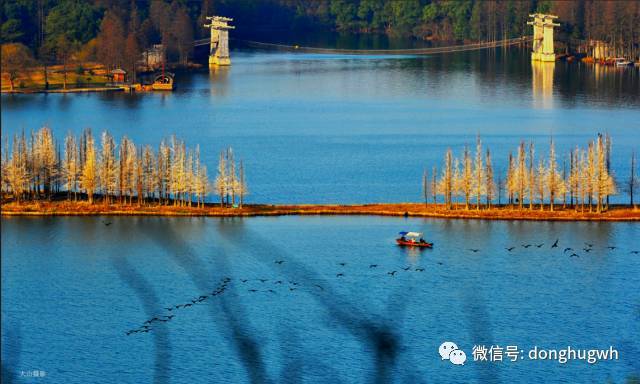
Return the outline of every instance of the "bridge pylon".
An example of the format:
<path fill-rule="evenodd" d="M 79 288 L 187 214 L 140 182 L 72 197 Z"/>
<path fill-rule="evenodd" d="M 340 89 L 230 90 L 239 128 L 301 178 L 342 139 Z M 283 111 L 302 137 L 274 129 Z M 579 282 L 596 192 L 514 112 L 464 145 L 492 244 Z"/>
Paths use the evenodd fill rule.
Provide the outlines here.
<path fill-rule="evenodd" d="M 538 13 L 535 14 L 530 14 L 529 17 L 534 19 L 526 23 L 533 26 L 533 47 L 531 57 L 532 61 L 555 62 L 554 41 L 554 27 L 561 25 L 553 21 L 559 17 L 558 16 Z"/>
<path fill-rule="evenodd" d="M 229 53 L 228 30 L 236 28 L 227 24 L 234 20 L 231 18 L 219 16 L 208 16 L 205 18 L 211 22 L 203 26 L 206 28 L 210 28 L 211 34 L 209 62 L 209 66 L 227 66 L 231 64 Z"/>

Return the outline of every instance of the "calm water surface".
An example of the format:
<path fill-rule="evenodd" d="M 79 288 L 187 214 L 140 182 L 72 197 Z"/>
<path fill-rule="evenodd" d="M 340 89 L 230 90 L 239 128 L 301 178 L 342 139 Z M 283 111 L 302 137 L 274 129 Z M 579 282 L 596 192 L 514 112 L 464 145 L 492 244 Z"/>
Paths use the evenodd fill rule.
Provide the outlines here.
<path fill-rule="evenodd" d="M 528 51 L 516 49 L 416 57 L 406 56 L 347 56 L 235 50 L 231 68 L 177 74 L 178 90 L 169 94 L 91 94 L 2 96 L 2 127 L 4 136 L 49 124 L 61 139 L 69 130 L 77 133 L 89 126 L 97 133 L 108 128 L 118 139 L 125 134 L 139 144 L 157 145 L 161 139 L 176 133 L 193 146 L 199 143 L 210 172 L 215 171 L 219 150 L 230 145 L 245 162 L 251 201 L 277 203 L 358 203 L 420 200 L 422 170 L 440 164 L 447 147 L 452 147 L 459 156 L 465 144 L 473 146 L 478 133 L 493 152 L 495 169 L 503 172 L 509 152 L 522 140 L 534 140 L 538 157 L 546 154 L 550 137 L 555 138 L 561 162 L 570 147 L 583 146 L 599 132 L 609 132 L 613 139 L 613 166 L 620 184 L 628 178 L 630 151 L 640 149 L 640 76 L 637 68 L 621 69 L 563 63 L 531 66 Z M 623 189 L 615 201 L 628 201 Z"/>
<path fill-rule="evenodd" d="M 640 351 L 640 258 L 632 253 L 631 239 L 640 238 L 640 227 L 630 223 L 499 222 L 340 216 L 231 219 L 203 218 L 2 218 L 2 363 L 16 371 L 37 369 L 47 371 L 47 382 L 67 383 L 214 382 L 247 382 L 258 377 L 276 382 L 368 382 L 379 376 L 391 382 L 621 382 L 640 373 L 638 358 Z M 591 365 L 584 362 L 527 361 L 487 363 L 469 361 L 461 367 L 439 359 L 438 346 L 445 340 L 455 341 L 471 360 L 473 345 L 515 345 L 526 352 L 535 346 L 546 348 L 617 348 L 621 359 Z M 415 252 L 393 246 L 393 234 L 402 227 L 425 231 L 436 244 L 435 249 Z M 232 279 L 224 293 L 189 308 L 167 311 L 162 308 L 185 302 L 215 289 L 225 275 Z M 176 317 L 146 333 L 128 336 L 124 333 L 156 315 L 171 313 Z M 561 250 L 569 246 L 581 256 L 571 258 Z M 583 252 L 584 242 L 593 243 L 593 252 Z M 549 247 L 559 237 L 559 248 Z M 525 243 L 545 245 L 522 248 Z M 394 278 L 386 272 L 399 271 Z M 511 253 L 504 248 L 517 246 Z"/>
<path fill-rule="evenodd" d="M 2 218 L 2 360 L 10 375 L 29 370 L 45 370 L 48 378 L 30 380 L 60 383 L 221 382 L 367 382 L 377 378 L 391 382 L 621 382 L 640 375 L 640 259 L 630 251 L 638 248 L 639 226 L 632 223 L 575 223 L 454 221 L 371 217 L 295 217 L 232 219 L 197 218 L 60 218 Z M 245 162 L 252 203 L 353 203 L 419 200 L 422 168 L 438 165 L 448 146 L 459 152 L 479 134 L 492 151 L 497 170 L 503 169 L 509 152 L 523 139 L 536 141 L 538 155 L 544 155 L 551 136 L 561 153 L 606 131 L 613 135 L 613 167 L 620 183 L 627 178 L 630 151 L 640 149 L 640 76 L 637 69 L 620 70 L 562 63 L 532 67 L 527 52 L 518 50 L 421 57 L 399 56 L 335 56 L 235 50 L 231 68 L 177 74 L 178 90 L 169 94 L 136 94 L 3 95 L 1 120 L 4 137 L 48 123 L 60 139 L 68 131 L 78 133 L 86 127 L 129 136 L 139 144 L 154 144 L 174 133 L 202 149 L 210 170 L 215 170 L 218 150 L 230 145 Z M 584 362 L 523 361 L 482 364 L 471 361 L 473 345 L 515 345 L 525 353 L 531 348 L 617 348 L 621 359 L 590 365 Z M 393 246 L 394 234 L 401 229 L 424 230 L 437 247 L 415 253 Z M 455 341 L 470 359 L 464 367 L 440 361 L 438 346 L 445 340 Z M 188 308 L 167 312 L 164 307 L 187 302 L 215 289 L 224 277 L 232 278 L 225 292 Z M 155 325 L 150 333 L 124 335 L 156 315 L 175 313 L 173 320 Z M 565 247 L 573 247 L 580 257 L 569 257 Z M 591 252 L 583 251 L 586 242 L 595 244 Z M 615 201 L 627 200 L 623 188 Z M 549 248 L 558 237 L 560 247 Z"/>

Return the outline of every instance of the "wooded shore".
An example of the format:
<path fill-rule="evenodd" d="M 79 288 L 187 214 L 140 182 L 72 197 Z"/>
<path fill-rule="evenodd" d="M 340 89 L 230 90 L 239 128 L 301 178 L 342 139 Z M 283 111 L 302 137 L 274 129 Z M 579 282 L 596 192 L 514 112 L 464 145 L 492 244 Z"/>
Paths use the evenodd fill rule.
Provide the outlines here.
<path fill-rule="evenodd" d="M 640 221 L 640 210 L 626 205 L 615 205 L 602 213 L 588 212 L 588 207 L 584 212 L 570 208 L 563 209 L 561 205 L 550 212 L 548 205 L 542 211 L 538 209 L 531 210 L 503 205 L 486 209 L 476 210 L 472 208 L 465 211 L 464 206 L 448 211 L 442 204 L 399 203 L 348 205 L 307 204 L 301 205 L 263 205 L 257 204 L 245 205 L 241 208 L 222 207 L 218 204 L 207 204 L 199 208 L 195 206 L 151 205 L 90 204 L 85 201 L 30 201 L 19 204 L 12 202 L 4 202 L 0 207 L 1 216 L 146 216 L 237 217 L 297 215 L 363 215 L 425 217 L 459 219 L 509 220 L 556 221 Z"/>

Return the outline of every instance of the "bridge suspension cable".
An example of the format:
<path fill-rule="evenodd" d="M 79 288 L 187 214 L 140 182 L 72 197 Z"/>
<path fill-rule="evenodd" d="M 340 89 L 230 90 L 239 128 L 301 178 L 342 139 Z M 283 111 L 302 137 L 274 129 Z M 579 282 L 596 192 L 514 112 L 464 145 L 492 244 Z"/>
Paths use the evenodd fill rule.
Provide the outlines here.
<path fill-rule="evenodd" d="M 521 37 L 494 41 L 439 47 L 399 49 L 342 49 L 309 47 L 294 45 L 290 45 L 260 42 L 256 41 L 239 39 L 231 39 L 242 42 L 251 47 L 258 48 L 272 49 L 286 51 L 315 53 L 326 54 L 369 55 L 422 55 L 459 52 L 501 47 L 516 45 L 532 41 L 532 36 L 525 36 Z M 194 46 L 208 44 L 210 39 L 202 39 L 194 41 Z"/>

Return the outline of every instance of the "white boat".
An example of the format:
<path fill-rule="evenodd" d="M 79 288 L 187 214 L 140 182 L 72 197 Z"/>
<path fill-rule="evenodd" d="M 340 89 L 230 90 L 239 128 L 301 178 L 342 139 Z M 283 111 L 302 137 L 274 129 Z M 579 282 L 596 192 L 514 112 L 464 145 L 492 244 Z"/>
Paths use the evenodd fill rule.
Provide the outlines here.
<path fill-rule="evenodd" d="M 632 64 L 634 63 L 624 58 L 616 58 L 615 61 L 615 65 L 619 67 L 634 65 Z"/>

